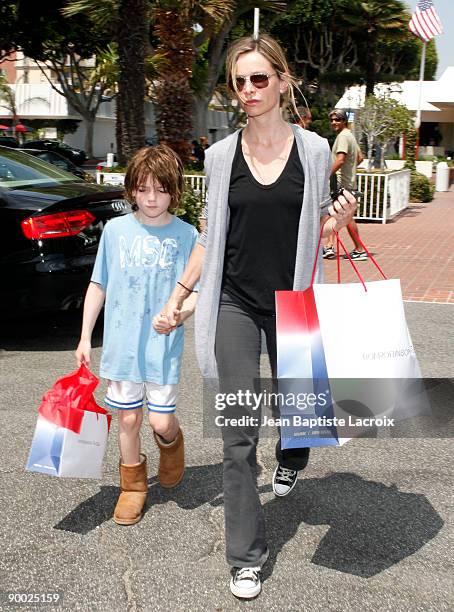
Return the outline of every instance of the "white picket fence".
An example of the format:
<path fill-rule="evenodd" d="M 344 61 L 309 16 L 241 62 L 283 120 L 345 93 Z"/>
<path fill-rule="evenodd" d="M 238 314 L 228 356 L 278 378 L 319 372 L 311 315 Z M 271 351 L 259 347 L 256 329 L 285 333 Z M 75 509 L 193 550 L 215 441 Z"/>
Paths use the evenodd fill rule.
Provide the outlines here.
<path fill-rule="evenodd" d="M 357 176 L 358 182 L 358 190 L 363 194 L 358 207 L 356 218 L 377 221 L 385 223 L 409 206 L 410 179 L 410 170 L 401 170 L 396 172 L 380 173 L 368 173 L 358 172 Z M 202 175 L 184 175 L 187 184 L 201 201 L 205 203 L 206 193 L 206 177 Z M 124 178 L 118 173 L 97 172 L 97 183 L 121 185 Z"/>
<path fill-rule="evenodd" d="M 410 182 L 410 170 L 400 170 L 400 171 L 388 173 L 357 173 L 358 190 L 362 195 L 358 208 L 356 218 L 363 219 L 386 222 L 409 206 Z"/>
<path fill-rule="evenodd" d="M 185 179 L 187 186 L 191 188 L 195 195 L 204 203 L 206 198 L 206 179 L 205 175 L 185 175 Z"/>

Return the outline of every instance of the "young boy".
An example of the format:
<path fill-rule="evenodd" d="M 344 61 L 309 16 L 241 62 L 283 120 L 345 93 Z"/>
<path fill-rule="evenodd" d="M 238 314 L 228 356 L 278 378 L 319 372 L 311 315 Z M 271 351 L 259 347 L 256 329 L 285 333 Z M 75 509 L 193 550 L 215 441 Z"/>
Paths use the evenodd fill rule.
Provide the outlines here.
<path fill-rule="evenodd" d="M 184 188 L 183 167 L 177 156 L 166 144 L 139 150 L 129 164 L 125 179 L 125 196 L 131 204 L 132 213 L 109 221 L 102 235 L 90 284 L 85 298 L 81 338 L 76 351 L 77 363 L 90 365 L 92 332 L 101 308 L 105 302 L 104 333 L 100 375 L 107 380 L 106 405 L 118 409 L 121 493 L 114 512 L 114 521 L 124 526 L 140 521 L 147 494 L 147 477 L 146 456 L 140 453 L 140 430 L 143 414 L 143 401 L 146 394 L 149 421 L 160 452 L 158 479 L 162 487 L 174 487 L 181 481 L 184 471 L 184 448 L 183 435 L 175 414 L 177 391 L 184 337 L 181 323 L 193 313 L 197 295 L 191 292 L 178 315 L 179 326 L 170 328 L 160 312 L 185 267 L 197 237 L 196 229 L 170 213 L 178 206 Z M 168 332 L 158 333 L 152 326 Z"/>

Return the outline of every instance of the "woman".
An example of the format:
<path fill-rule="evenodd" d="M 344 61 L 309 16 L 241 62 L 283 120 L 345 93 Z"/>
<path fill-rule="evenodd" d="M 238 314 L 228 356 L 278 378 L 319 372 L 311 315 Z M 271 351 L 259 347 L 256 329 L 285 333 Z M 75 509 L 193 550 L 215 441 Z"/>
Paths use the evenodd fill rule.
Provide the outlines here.
<path fill-rule="evenodd" d="M 205 166 L 209 188 L 207 203 L 207 225 L 194 250 L 183 274 L 163 312 L 169 323 L 168 331 L 177 324 L 179 308 L 201 275 L 196 321 L 196 352 L 203 376 L 219 380 L 221 392 L 230 392 L 254 388 L 254 380 L 258 378 L 262 329 L 265 333 L 273 376 L 276 370 L 276 345 L 274 290 L 304 290 L 309 284 L 315 256 L 318 260 L 316 281 L 321 282 L 321 258 L 317 250 L 321 217 L 325 222 L 323 236 L 348 224 L 356 207 L 356 200 L 348 193 L 332 204 L 329 195 L 330 153 L 327 141 L 282 119 L 280 106 L 289 94 L 294 104 L 293 89 L 295 82 L 289 71 L 283 50 L 271 36 L 263 35 L 257 40 L 247 37 L 234 42 L 229 50 L 226 68 L 230 86 L 248 117 L 247 126 L 210 147 L 206 152 Z M 236 569 L 229 585 L 233 594 L 243 598 L 253 598 L 261 591 L 260 570 L 268 556 L 263 513 L 256 486 L 255 473 L 258 426 L 223 428 L 224 458 L 224 492 L 227 562 Z M 274 494 L 281 496 L 290 492 L 297 480 L 297 471 L 306 467 L 309 449 L 281 450 L 278 442 L 276 453 L 278 464 L 273 479 Z M 239 405 L 229 407 L 228 416 L 257 415 L 252 408 Z"/>

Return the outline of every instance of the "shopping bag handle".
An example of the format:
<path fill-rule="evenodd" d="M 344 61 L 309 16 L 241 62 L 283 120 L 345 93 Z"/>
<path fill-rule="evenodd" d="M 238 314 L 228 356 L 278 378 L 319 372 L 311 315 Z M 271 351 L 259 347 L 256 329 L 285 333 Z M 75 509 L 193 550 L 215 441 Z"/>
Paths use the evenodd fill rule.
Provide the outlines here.
<path fill-rule="evenodd" d="M 352 260 L 349 253 L 342 242 L 339 236 L 339 233 L 335 231 L 336 238 L 337 266 L 338 284 L 341 282 L 340 269 L 340 261 L 339 244 L 341 245 L 357 276 L 361 282 L 366 292 L 367 292 L 367 288 L 363 279 L 358 269 Z M 310 287 L 314 284 L 316 268 L 321 244 L 324 226 L 329 217 L 326 217 L 321 224 L 320 231 L 312 273 Z M 387 278 L 383 271 L 357 234 L 349 224 L 348 226 L 354 236 L 367 253 L 369 257 L 384 279 L 387 280 Z"/>
<path fill-rule="evenodd" d="M 363 248 L 372 262 L 380 273 L 384 280 L 387 280 L 387 277 L 379 265 L 376 260 L 367 248 L 364 243 L 361 239 L 359 235 L 356 233 L 351 224 L 346 225 L 353 236 Z M 353 264 L 348 252 L 346 251 L 344 246 L 340 240 L 338 236 L 338 232 L 335 232 L 336 236 L 349 260 Z M 340 282 L 340 267 L 339 262 L 340 258 L 339 253 L 339 249 L 337 249 L 338 271 L 338 282 Z"/>

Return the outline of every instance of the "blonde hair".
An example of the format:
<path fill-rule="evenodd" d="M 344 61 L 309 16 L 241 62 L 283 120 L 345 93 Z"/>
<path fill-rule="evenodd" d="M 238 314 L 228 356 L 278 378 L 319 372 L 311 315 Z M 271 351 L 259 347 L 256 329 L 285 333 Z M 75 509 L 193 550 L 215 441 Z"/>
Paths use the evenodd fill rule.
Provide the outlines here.
<path fill-rule="evenodd" d="M 137 205 L 134 200 L 134 192 L 142 185 L 147 182 L 149 176 L 151 175 L 152 179 L 160 184 L 171 197 L 171 202 L 169 209 L 170 213 L 178 208 L 184 189 L 184 170 L 183 165 L 179 157 L 171 148 L 163 144 L 152 147 L 145 147 L 137 151 L 129 163 L 125 178 L 125 198 L 131 203 L 131 207 L 133 211 L 138 209 Z"/>
<path fill-rule="evenodd" d="M 294 92 L 295 89 L 301 93 L 296 79 L 290 72 L 284 50 L 278 42 L 268 34 L 261 34 L 256 41 L 252 36 L 242 37 L 231 44 L 228 50 L 226 62 L 226 69 L 227 81 L 231 90 L 237 95 L 239 94 L 236 84 L 236 66 L 239 56 L 244 53 L 255 51 L 259 53 L 269 61 L 279 78 L 288 84 L 288 90 L 283 96 L 283 102 L 286 103 L 290 100 L 291 105 L 295 115 L 299 117 Z"/>

